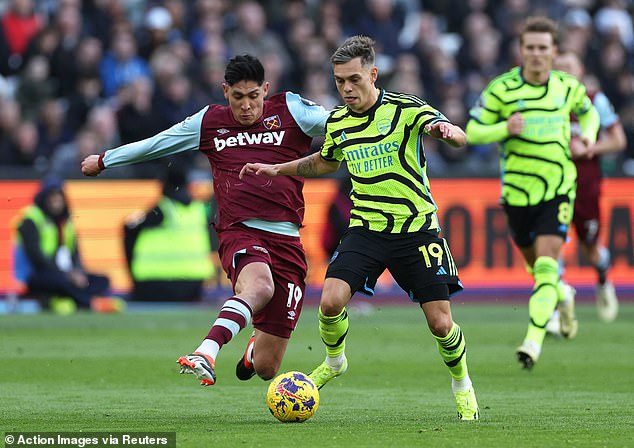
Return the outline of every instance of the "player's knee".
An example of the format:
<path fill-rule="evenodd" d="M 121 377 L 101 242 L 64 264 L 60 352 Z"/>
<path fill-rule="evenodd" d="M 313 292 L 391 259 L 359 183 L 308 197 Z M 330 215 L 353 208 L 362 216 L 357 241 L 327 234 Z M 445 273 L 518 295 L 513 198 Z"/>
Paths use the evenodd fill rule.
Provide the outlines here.
<path fill-rule="evenodd" d="M 428 320 L 428 325 L 431 332 L 434 336 L 442 338 L 447 336 L 451 330 L 453 323 L 452 319 L 448 316 L 441 315 Z"/>
<path fill-rule="evenodd" d="M 259 377 L 264 380 L 268 380 L 273 379 L 276 375 L 279 369 L 279 364 L 275 365 L 270 363 L 264 363 L 266 364 L 256 366 L 256 372 Z"/>
<path fill-rule="evenodd" d="M 339 315 L 342 311 L 345 305 L 343 305 L 340 301 L 327 297 L 322 297 L 320 304 L 320 308 L 323 315 L 328 316 L 335 316 Z"/>
<path fill-rule="evenodd" d="M 346 283 L 342 288 L 342 283 L 335 283 L 329 282 L 324 285 L 320 301 L 320 308 L 322 313 L 326 316 L 336 316 L 340 314 L 350 299 L 349 289 Z"/>
<path fill-rule="evenodd" d="M 252 296 L 256 297 L 262 301 L 266 301 L 270 300 L 273 296 L 274 292 L 274 285 L 272 281 L 268 279 L 263 278 L 256 279 L 246 288 L 245 295 Z"/>
<path fill-rule="evenodd" d="M 269 300 L 273 297 L 274 293 L 274 286 L 272 282 L 263 282 L 259 287 L 258 293 L 260 296 Z"/>

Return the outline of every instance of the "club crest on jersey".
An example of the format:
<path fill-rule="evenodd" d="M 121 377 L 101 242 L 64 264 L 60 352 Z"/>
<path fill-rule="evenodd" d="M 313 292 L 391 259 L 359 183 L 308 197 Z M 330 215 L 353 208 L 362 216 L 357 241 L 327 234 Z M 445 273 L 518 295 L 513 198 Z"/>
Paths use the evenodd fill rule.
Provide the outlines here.
<path fill-rule="evenodd" d="M 266 118 L 263 120 L 263 124 L 266 128 L 270 130 L 278 128 L 280 128 L 282 124 L 279 115 L 275 115 Z"/>
<path fill-rule="evenodd" d="M 378 131 L 381 135 L 387 135 L 390 129 L 392 124 L 390 119 L 386 118 L 385 118 L 378 120 L 376 123 L 376 127 Z"/>

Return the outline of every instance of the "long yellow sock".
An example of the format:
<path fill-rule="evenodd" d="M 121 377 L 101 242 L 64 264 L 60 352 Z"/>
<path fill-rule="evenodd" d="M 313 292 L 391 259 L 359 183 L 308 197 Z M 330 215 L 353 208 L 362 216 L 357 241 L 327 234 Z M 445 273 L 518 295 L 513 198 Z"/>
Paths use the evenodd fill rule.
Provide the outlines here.
<path fill-rule="evenodd" d="M 452 377 L 456 380 L 460 380 L 466 377 L 468 372 L 466 357 L 466 342 L 460 327 L 454 321 L 453 326 L 448 335 L 442 338 L 436 337 L 438 350 L 445 363 L 449 369 Z"/>
<path fill-rule="evenodd" d="M 326 346 L 326 351 L 328 356 L 333 358 L 339 356 L 345 352 L 345 338 L 348 332 L 349 324 L 347 312 L 345 307 L 340 314 L 336 316 L 325 316 L 319 308 L 319 330 L 322 340 Z"/>
<path fill-rule="evenodd" d="M 530 320 L 525 340 L 533 341 L 541 348 L 546 331 L 545 327 L 553 312 L 557 304 L 559 296 L 559 266 L 557 260 L 546 256 L 542 256 L 537 258 L 533 267 L 533 274 L 535 282 L 532 295 L 529 300 L 529 312 Z"/>

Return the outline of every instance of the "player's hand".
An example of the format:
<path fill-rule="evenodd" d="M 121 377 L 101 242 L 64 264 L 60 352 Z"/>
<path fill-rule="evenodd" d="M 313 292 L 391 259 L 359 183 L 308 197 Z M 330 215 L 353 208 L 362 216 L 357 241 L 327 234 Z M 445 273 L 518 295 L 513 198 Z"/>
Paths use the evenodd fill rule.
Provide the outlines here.
<path fill-rule="evenodd" d="M 587 151 L 587 148 L 579 137 L 572 137 L 569 144 L 569 147 L 571 154 L 572 159 L 579 159 L 584 158 Z"/>
<path fill-rule="evenodd" d="M 453 126 L 449 123 L 445 122 L 435 122 L 437 123 L 425 125 L 425 129 L 426 133 L 432 137 L 437 139 L 441 139 L 445 140 L 452 139 L 454 136 Z"/>
<path fill-rule="evenodd" d="M 460 127 L 448 122 L 438 122 L 432 125 L 425 125 L 425 132 L 432 137 L 441 140 L 453 147 L 458 148 L 464 146 L 467 141 L 465 133 Z"/>
<path fill-rule="evenodd" d="M 511 115 L 507 121 L 507 129 L 510 136 L 515 136 L 521 134 L 525 126 L 524 120 L 520 112 L 516 112 Z"/>
<path fill-rule="evenodd" d="M 265 175 L 271 177 L 275 177 L 278 173 L 278 169 L 276 165 L 265 164 L 259 163 L 248 163 L 244 165 L 239 174 L 239 178 L 242 179 L 244 175 L 249 174 L 261 175 Z"/>
<path fill-rule="evenodd" d="M 571 152 L 572 159 L 590 159 L 594 156 L 594 152 L 592 149 L 592 145 L 587 137 L 581 136 L 579 137 L 573 137 L 570 141 L 569 147 Z"/>
<path fill-rule="evenodd" d="M 585 158 L 590 159 L 592 159 L 596 154 L 595 147 L 596 143 L 594 143 L 587 137 L 583 135 L 580 138 L 586 147 L 586 151 Z"/>
<path fill-rule="evenodd" d="M 82 173 L 86 176 L 92 176 L 90 177 L 98 176 L 102 170 L 99 166 L 99 155 L 90 155 L 84 159 L 81 163 L 81 167 Z"/>

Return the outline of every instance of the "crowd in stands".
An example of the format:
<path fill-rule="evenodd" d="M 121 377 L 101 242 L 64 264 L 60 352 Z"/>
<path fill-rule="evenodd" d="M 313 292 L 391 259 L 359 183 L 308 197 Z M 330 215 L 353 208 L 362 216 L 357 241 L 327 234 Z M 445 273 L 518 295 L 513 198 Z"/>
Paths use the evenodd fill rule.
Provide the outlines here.
<path fill-rule="evenodd" d="M 626 152 L 603 161 L 608 175 L 634 175 L 634 0 L 277 0 L 273 1 L 187 0 L 12 0 L 0 3 L 0 177 L 39 177 L 52 172 L 64 178 L 81 177 L 79 163 L 88 154 L 147 137 L 187 117 L 209 103 L 225 103 L 222 86 L 225 63 L 235 54 L 250 53 L 262 59 L 272 91 L 292 90 L 329 108 L 339 104 L 328 60 L 331 53 L 348 35 L 368 34 L 378 42 L 379 87 L 417 94 L 442 111 L 455 123 L 464 126 L 468 111 L 491 78 L 518 63 L 517 33 L 526 16 L 540 14 L 556 19 L 561 27 L 560 47 L 580 53 L 592 77 L 614 104 L 629 137 Z M 435 176 L 496 176 L 499 160 L 495 145 L 469 147 L 459 151 L 427 139 L 428 170 Z M 104 173 L 106 177 L 152 177 L 151 163 Z M 188 162 L 192 168 L 208 173 L 205 159 L 194 154 Z"/>

